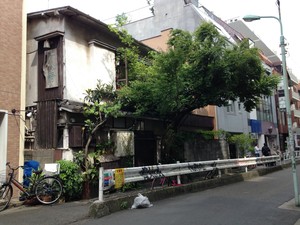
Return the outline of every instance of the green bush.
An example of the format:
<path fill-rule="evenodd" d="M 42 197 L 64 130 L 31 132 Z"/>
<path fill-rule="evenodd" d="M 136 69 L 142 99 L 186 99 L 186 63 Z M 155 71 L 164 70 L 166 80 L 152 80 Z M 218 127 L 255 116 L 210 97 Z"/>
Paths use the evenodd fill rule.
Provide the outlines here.
<path fill-rule="evenodd" d="M 66 201 L 76 200 L 81 198 L 82 195 L 83 179 L 79 166 L 75 163 L 71 161 L 65 160 L 59 160 L 58 162 L 60 165 L 61 172 L 59 176 L 63 183 L 63 193 Z"/>

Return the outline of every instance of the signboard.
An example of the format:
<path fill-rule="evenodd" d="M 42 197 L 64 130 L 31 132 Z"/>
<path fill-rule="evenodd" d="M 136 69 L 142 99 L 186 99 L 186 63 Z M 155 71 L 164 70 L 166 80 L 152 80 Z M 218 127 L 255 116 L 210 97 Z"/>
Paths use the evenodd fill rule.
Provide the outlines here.
<path fill-rule="evenodd" d="M 49 88 L 59 87 L 58 86 L 58 66 L 57 55 L 57 51 L 56 49 L 52 49 L 44 52 L 44 59 L 43 70 L 46 81 L 46 89 Z"/>
<path fill-rule="evenodd" d="M 103 176 L 103 189 L 105 190 L 109 190 L 113 185 L 113 171 L 104 171 Z"/>
<path fill-rule="evenodd" d="M 286 109 L 286 105 L 285 98 L 284 87 L 283 80 L 281 77 L 281 80 L 278 85 L 278 95 L 279 105 L 279 109 L 282 111 Z"/>
<path fill-rule="evenodd" d="M 117 189 L 121 188 L 124 184 L 125 183 L 124 168 L 117 168 L 119 169 L 115 169 L 115 188 Z"/>

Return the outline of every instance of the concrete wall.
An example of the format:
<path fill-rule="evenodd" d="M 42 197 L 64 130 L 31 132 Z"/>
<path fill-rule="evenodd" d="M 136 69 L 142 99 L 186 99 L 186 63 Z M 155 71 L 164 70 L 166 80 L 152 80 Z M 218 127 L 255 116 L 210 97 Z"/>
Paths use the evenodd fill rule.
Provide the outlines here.
<path fill-rule="evenodd" d="M 114 52 L 105 49 L 98 46 L 94 44 L 88 44 L 84 45 L 74 42 L 71 40 L 65 39 L 65 85 L 64 98 L 69 99 L 75 101 L 82 101 L 85 96 L 84 94 L 87 89 L 95 88 L 97 83 L 98 78 L 103 83 L 115 85 L 115 56 Z"/>
<path fill-rule="evenodd" d="M 38 42 L 35 38 L 55 31 L 64 32 L 65 22 L 61 17 L 46 17 L 40 20 L 35 20 L 29 19 L 27 23 L 27 59 L 26 66 L 27 64 L 26 73 L 26 107 L 36 105 L 38 90 Z"/>
<path fill-rule="evenodd" d="M 24 155 L 24 159 L 25 161 L 32 160 L 38 161 L 40 163 L 40 167 L 43 168 L 46 163 L 51 163 L 56 161 L 55 152 L 55 150 L 53 149 L 44 149 L 46 150 L 41 149 L 39 150 L 25 150 Z"/>
<path fill-rule="evenodd" d="M 145 40 L 149 38 L 159 36 L 162 31 L 170 29 L 180 29 L 188 31 L 193 31 L 199 26 L 203 19 L 194 9 L 195 5 L 185 5 L 184 0 L 155 0 L 154 5 L 154 12 L 155 16 L 140 20 L 129 24 L 124 27 L 138 40 Z"/>
<path fill-rule="evenodd" d="M 219 140 L 209 140 L 211 141 L 205 140 L 201 140 L 200 138 L 196 138 L 192 141 L 186 142 L 184 146 L 184 158 L 185 158 L 187 162 L 202 161 L 214 160 L 219 159 L 225 159 L 229 158 L 227 152 L 222 152 L 221 144 Z M 228 145 L 227 148 L 228 150 Z"/>
<path fill-rule="evenodd" d="M 219 130 L 221 129 L 229 132 L 236 133 L 248 133 L 250 132 L 248 124 L 249 113 L 248 113 L 243 109 L 243 105 L 241 103 L 241 110 L 239 110 L 238 102 L 233 102 L 234 106 L 234 112 L 227 112 L 227 108 L 225 107 L 217 107 L 217 121 L 218 125 L 217 125 Z"/>

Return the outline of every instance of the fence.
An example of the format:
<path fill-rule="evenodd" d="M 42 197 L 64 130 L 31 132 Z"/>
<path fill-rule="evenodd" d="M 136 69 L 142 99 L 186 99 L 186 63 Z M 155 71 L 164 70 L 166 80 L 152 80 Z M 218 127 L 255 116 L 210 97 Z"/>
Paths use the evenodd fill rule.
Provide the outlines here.
<path fill-rule="evenodd" d="M 283 159 L 284 161 L 288 160 L 286 161 L 290 160 L 291 160 L 291 153 L 287 151 L 288 152 L 284 152 L 283 155 Z M 294 151 L 295 155 L 296 160 L 298 158 L 300 158 L 300 151 Z"/>
<path fill-rule="evenodd" d="M 156 165 L 137 167 L 123 168 L 103 170 L 103 168 L 100 168 L 99 187 L 99 201 L 103 201 L 103 191 L 110 189 L 112 186 L 121 184 L 122 185 L 128 183 L 140 181 L 151 180 L 162 177 L 166 177 L 177 176 L 177 183 L 180 184 L 180 175 L 190 174 L 194 173 L 198 173 L 206 171 L 218 170 L 219 177 L 221 174 L 222 169 L 236 168 L 240 167 L 245 168 L 246 173 L 248 166 L 251 166 L 269 163 L 277 162 L 281 162 L 280 156 L 276 155 L 274 156 L 260 157 L 242 158 L 238 159 L 216 160 L 206 161 L 190 162 L 170 164 L 166 164 Z"/>

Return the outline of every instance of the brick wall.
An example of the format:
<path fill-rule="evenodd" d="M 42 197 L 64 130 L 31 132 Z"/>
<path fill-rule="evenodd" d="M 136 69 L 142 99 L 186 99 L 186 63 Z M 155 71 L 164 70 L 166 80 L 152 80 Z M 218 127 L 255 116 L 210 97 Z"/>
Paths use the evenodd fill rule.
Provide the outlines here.
<path fill-rule="evenodd" d="M 23 0 L 1 0 L 0 3 L 1 12 L 0 21 L 0 90 L 0 110 L 6 110 L 10 113 L 12 109 L 21 110 L 21 94 L 22 54 L 22 10 Z M 10 161 L 12 165 L 19 165 L 20 138 L 24 138 L 19 128 L 23 129 L 20 118 L 17 112 L 15 115 L 8 114 L 8 128 L 7 135 L 8 133 L 7 150 L 7 161 Z"/>

